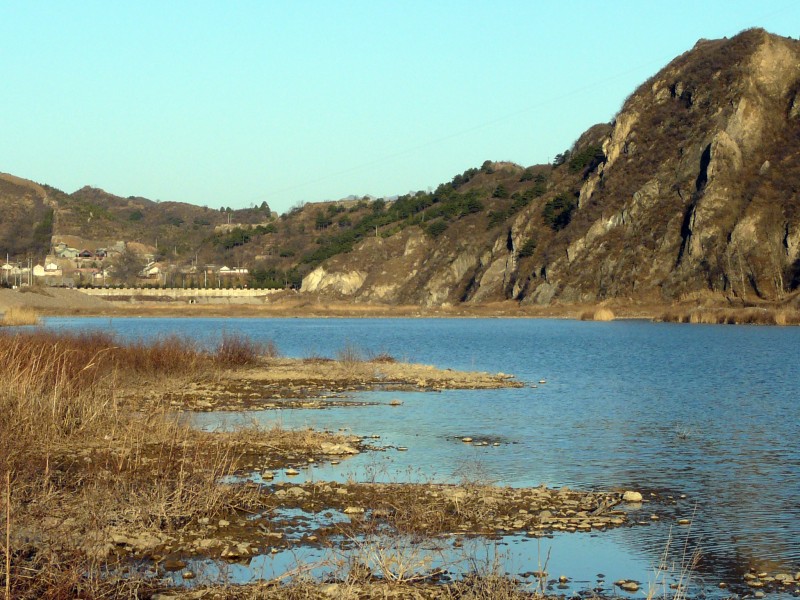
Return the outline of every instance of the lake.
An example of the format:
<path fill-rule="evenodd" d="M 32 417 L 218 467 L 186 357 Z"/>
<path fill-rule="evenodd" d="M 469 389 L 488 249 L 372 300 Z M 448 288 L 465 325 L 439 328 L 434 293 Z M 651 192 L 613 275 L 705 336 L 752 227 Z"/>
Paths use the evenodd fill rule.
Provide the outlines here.
<path fill-rule="evenodd" d="M 646 582 L 670 538 L 678 555 L 686 544 L 702 553 L 699 578 L 714 595 L 718 581 L 738 581 L 750 566 L 773 572 L 800 571 L 800 395 L 798 391 L 800 328 L 664 324 L 633 320 L 603 323 L 562 320 L 493 319 L 247 319 L 49 318 L 45 327 L 70 330 L 101 329 L 114 331 L 123 338 L 147 339 L 169 334 L 184 335 L 212 345 L 224 333 L 242 333 L 256 340 L 273 340 L 286 357 L 332 356 L 349 344 L 370 353 L 386 352 L 397 358 L 446 368 L 512 373 L 527 384 L 525 388 L 483 391 L 459 390 L 430 393 L 364 392 L 355 396 L 378 405 L 310 410 L 265 411 L 247 415 L 267 423 L 347 430 L 359 435 L 379 435 L 386 452 L 365 453 L 334 466 L 308 467 L 305 479 L 414 480 L 456 481 L 467 478 L 514 486 L 567 486 L 579 489 L 634 489 L 657 501 L 646 503 L 633 517 L 649 524 L 602 533 L 559 535 L 541 542 L 505 539 L 504 547 L 523 571 L 549 550 L 551 575 L 563 572 L 591 587 L 601 571 L 607 580 L 636 577 Z M 476 447 L 459 442 L 462 435 L 499 442 L 499 446 Z M 220 426 L 220 415 L 200 414 L 200 426 Z M 679 517 L 692 520 L 690 528 L 674 525 Z M 388 407 L 391 398 L 402 398 L 403 407 Z M 231 424 L 243 415 L 227 415 Z M 662 520 L 649 522 L 655 512 Z"/>

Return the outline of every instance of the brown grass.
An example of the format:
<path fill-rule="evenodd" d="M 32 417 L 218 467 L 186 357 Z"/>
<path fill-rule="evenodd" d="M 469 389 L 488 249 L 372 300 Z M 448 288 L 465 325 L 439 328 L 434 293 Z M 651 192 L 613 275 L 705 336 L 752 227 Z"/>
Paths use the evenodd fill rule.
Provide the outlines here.
<path fill-rule="evenodd" d="M 262 358 L 274 358 L 280 355 L 277 348 L 272 341 L 265 344 L 260 343 L 241 337 L 225 333 L 215 351 L 215 359 L 219 364 L 230 367 L 234 367 L 245 366 L 255 364 Z"/>
<path fill-rule="evenodd" d="M 610 308 L 603 307 L 591 310 L 587 310 L 581 313 L 580 320 L 587 321 L 613 321 L 615 318 L 615 314 Z"/>
<path fill-rule="evenodd" d="M 783 326 L 800 324 L 800 311 L 767 307 L 744 307 L 740 308 L 710 308 L 672 309 L 664 312 L 657 320 L 666 322 L 704 324 L 740 324 L 763 325 L 778 325 Z"/>
<path fill-rule="evenodd" d="M 13 307 L 7 309 L 3 315 L 2 321 L 0 321 L 0 326 L 23 326 L 36 325 L 40 322 L 37 314 L 32 308 L 26 307 Z"/>
<path fill-rule="evenodd" d="M 220 478 L 234 473 L 241 458 L 252 444 L 275 443 L 275 434 L 254 429 L 227 434 L 196 431 L 167 404 L 153 399 L 145 410 L 134 410 L 119 399 L 117 388 L 170 374 L 188 375 L 227 364 L 224 357 L 200 351 L 190 342 L 172 337 L 152 343 L 121 344 L 106 334 L 59 334 L 42 331 L 23 332 L 0 332 L 0 362 L 4 369 L 4 384 L 0 389 L 0 481 L 7 482 L 0 505 L 11 518 L 2 520 L 0 558 L 0 580 L 8 579 L 11 598 L 134 597 L 147 584 L 135 578 L 119 579 L 114 576 L 115 553 L 109 539 L 114 531 L 161 534 L 177 530 L 196 519 L 250 506 L 255 502 L 255 491 L 247 486 L 220 486 Z M 296 449 L 306 433 L 282 436 Z M 27 539 L 38 540 L 32 547 Z"/>

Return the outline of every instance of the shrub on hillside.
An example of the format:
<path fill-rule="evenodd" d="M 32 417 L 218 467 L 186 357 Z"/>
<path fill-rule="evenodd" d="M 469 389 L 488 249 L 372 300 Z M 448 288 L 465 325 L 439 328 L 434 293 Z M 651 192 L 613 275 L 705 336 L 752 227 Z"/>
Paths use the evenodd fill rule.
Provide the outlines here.
<path fill-rule="evenodd" d="M 437 238 L 447 230 L 448 224 L 447 222 L 440 220 L 431 223 L 427 226 L 425 230 L 427 234 L 431 235 L 432 237 Z"/>
<path fill-rule="evenodd" d="M 560 194 L 545 204 L 543 211 L 543 220 L 549 227 L 555 231 L 559 231 L 564 228 L 570 223 L 576 204 L 574 200 L 565 194 Z"/>

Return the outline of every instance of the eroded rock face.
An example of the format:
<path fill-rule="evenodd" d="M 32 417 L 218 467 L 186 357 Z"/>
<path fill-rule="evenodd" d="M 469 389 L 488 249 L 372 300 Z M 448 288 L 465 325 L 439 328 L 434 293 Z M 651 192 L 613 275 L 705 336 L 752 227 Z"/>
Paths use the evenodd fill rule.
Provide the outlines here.
<path fill-rule="evenodd" d="M 548 282 L 539 282 L 527 292 L 532 302 L 600 300 L 619 296 L 670 300 L 705 291 L 736 297 L 777 299 L 797 285 L 797 231 L 800 224 L 799 172 L 792 165 L 800 148 L 798 96 L 800 85 L 800 43 L 753 30 L 730 40 L 705 42 L 672 63 L 627 101 L 603 147 L 608 160 L 582 184 L 576 226 L 565 229 L 566 256 L 554 255 L 547 264 Z"/>
<path fill-rule="evenodd" d="M 554 171 L 546 193 L 496 227 L 486 226 L 491 209 L 450 225 L 445 233 L 436 239 L 414 225 L 386 239 L 367 240 L 350 254 L 333 258 L 304 279 L 303 290 L 330 290 L 359 299 L 432 305 L 514 299 L 524 303 L 585 302 L 616 298 L 667 301 L 708 293 L 734 298 L 778 298 L 800 286 L 800 166 L 800 42 L 751 29 L 731 39 L 703 41 L 668 65 L 631 95 L 610 128 L 587 130 L 573 149 L 602 148 L 602 160 L 581 170 L 568 165 Z M 557 196 L 574 200 L 575 209 L 567 226 L 554 229 L 543 220 L 545 205 Z"/>
<path fill-rule="evenodd" d="M 303 279 L 302 287 L 302 291 L 307 292 L 332 292 L 344 295 L 353 295 L 361 288 L 366 278 L 366 273 L 358 271 L 340 272 L 327 272 L 321 265 Z"/>

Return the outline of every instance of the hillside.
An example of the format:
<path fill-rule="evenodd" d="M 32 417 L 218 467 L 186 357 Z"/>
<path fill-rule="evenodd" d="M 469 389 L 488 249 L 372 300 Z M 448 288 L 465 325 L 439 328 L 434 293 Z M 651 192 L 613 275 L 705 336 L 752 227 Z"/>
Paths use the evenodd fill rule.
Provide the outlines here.
<path fill-rule="evenodd" d="M 44 188 L 29 181 L 5 174 L 0 173 L 0 252 L 4 261 L 6 254 L 15 257 L 25 258 L 30 255 L 39 255 L 46 251 L 49 246 L 52 227 L 53 214 L 52 205 Z"/>
<path fill-rule="evenodd" d="M 541 169 L 547 191 L 514 212 L 505 201 L 487 197 L 488 187 L 479 190 L 484 209 L 447 227 L 437 238 L 420 226 L 407 228 L 388 238 L 365 240 L 354 252 L 331 259 L 304 280 L 303 290 L 335 291 L 356 298 L 436 304 L 444 302 L 475 302 L 512 298 L 524 303 L 593 302 L 616 298 L 661 302 L 704 296 L 743 300 L 780 300 L 800 285 L 800 95 L 800 42 L 751 29 L 729 39 L 700 42 L 634 91 L 610 127 L 597 126 L 587 131 L 551 170 Z"/>
<path fill-rule="evenodd" d="M 430 190 L 411 193 L 392 200 L 365 198 L 301 205 L 278 217 L 266 206 L 234 211 L 113 195 L 89 186 L 71 194 L 8 176 L 0 177 L 0 207 L 7 216 L 0 230 L 0 249 L 15 255 L 43 253 L 51 239 L 91 247 L 126 241 L 175 266 L 194 264 L 241 265 L 249 268 L 248 286 L 291 287 L 357 301 L 431 305 L 515 300 L 523 304 L 586 303 L 617 299 L 662 303 L 697 297 L 726 301 L 782 300 L 800 287 L 800 42 L 751 29 L 730 39 L 698 42 L 632 93 L 612 123 L 593 126 L 550 165 L 525 166 L 487 161 Z"/>

